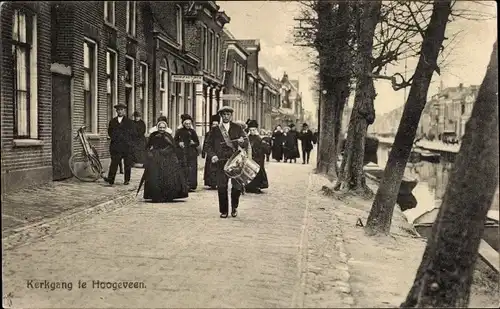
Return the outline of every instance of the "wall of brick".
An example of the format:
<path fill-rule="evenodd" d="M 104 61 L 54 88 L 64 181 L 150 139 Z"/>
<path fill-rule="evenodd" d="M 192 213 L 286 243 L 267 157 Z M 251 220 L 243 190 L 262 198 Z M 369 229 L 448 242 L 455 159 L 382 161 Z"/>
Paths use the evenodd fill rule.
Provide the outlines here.
<path fill-rule="evenodd" d="M 109 48 L 117 52 L 118 96 L 118 103 L 125 103 L 125 60 L 127 55 L 135 59 L 134 63 L 135 81 L 135 110 L 143 112 L 139 95 L 140 78 L 139 74 L 141 61 L 148 63 L 148 77 L 149 82 L 148 93 L 148 117 L 150 121 L 148 125 L 152 123 L 153 113 L 152 103 L 153 99 L 153 71 L 151 47 L 152 41 L 152 32 L 150 27 L 146 27 L 143 22 L 143 16 L 147 15 L 145 8 L 145 2 L 137 2 L 136 33 L 135 38 L 126 33 L 126 23 L 127 1 L 115 2 L 115 25 L 107 25 L 104 20 L 104 1 L 97 2 L 53 4 L 53 10 L 57 16 L 56 21 L 59 25 L 52 36 L 56 38 L 53 57 L 55 62 L 71 65 L 73 76 L 72 128 L 74 132 L 84 124 L 83 83 L 84 72 L 83 63 L 83 45 L 86 37 L 97 43 L 97 63 L 98 69 L 97 73 L 98 119 L 98 136 L 92 138 L 91 142 L 95 147 L 101 158 L 109 158 L 109 140 L 107 136 L 107 130 L 108 124 L 112 117 L 109 113 L 110 107 L 107 102 L 106 67 L 106 53 Z M 136 46 L 136 53 L 127 52 L 127 44 L 132 44 Z M 80 153 L 82 149 L 78 142 L 73 147 L 73 152 Z M 66 41 L 67 37 L 72 39 Z"/>
<path fill-rule="evenodd" d="M 52 135 L 51 108 L 52 104 L 51 97 L 51 75 L 50 71 L 51 57 L 50 33 L 51 29 L 50 6 L 48 2 L 41 1 L 36 3 L 27 3 L 17 4 L 12 2 L 2 3 L 1 18 L 1 39 L 2 43 L 1 72 L 1 132 L 2 141 L 1 150 L 2 184 L 6 174 L 21 170 L 28 171 L 43 168 L 46 172 L 46 181 L 52 181 L 51 177 L 52 149 L 51 143 Z M 12 35 L 13 10 L 16 5 L 32 10 L 37 15 L 37 29 L 38 33 L 37 42 L 38 80 L 38 139 L 44 142 L 42 146 L 14 147 L 14 102 L 13 98 L 14 80 L 14 60 L 11 49 Z"/>

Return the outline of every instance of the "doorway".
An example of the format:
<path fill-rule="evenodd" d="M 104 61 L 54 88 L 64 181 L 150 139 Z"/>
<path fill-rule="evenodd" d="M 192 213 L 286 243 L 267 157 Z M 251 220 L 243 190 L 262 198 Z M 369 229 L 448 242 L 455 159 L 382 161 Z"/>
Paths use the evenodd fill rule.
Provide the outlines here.
<path fill-rule="evenodd" d="M 52 74 L 52 154 L 53 180 L 62 180 L 72 177 L 71 171 L 69 165 L 69 161 L 72 151 L 71 147 L 72 143 L 71 110 L 71 77 L 69 76 L 58 74 Z"/>

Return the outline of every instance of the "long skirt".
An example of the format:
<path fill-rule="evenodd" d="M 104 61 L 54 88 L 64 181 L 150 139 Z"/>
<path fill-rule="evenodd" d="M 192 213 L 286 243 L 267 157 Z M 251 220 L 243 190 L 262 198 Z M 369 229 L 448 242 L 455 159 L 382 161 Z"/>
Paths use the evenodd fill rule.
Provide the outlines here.
<path fill-rule="evenodd" d="M 246 190 L 250 192 L 259 189 L 265 189 L 269 187 L 268 178 L 267 179 L 267 174 L 264 167 L 262 165 L 261 167 L 255 178 L 246 186 Z"/>
<path fill-rule="evenodd" d="M 289 159 L 293 159 L 300 158 L 300 155 L 298 149 L 298 145 L 294 144 L 295 145 L 285 145 L 284 148 L 284 154 L 285 160 Z"/>
<path fill-rule="evenodd" d="M 146 137 L 135 140 L 133 144 L 133 150 L 132 159 L 134 163 L 144 164 L 146 160 L 147 155 L 146 146 Z"/>
<path fill-rule="evenodd" d="M 172 149 L 164 149 L 162 150 L 154 149 L 148 153 L 147 161 L 145 165 L 144 178 L 145 178 L 144 193 L 143 197 L 146 199 L 160 202 L 171 201 L 175 199 L 187 198 L 189 189 L 184 176 L 182 168 L 175 153 Z"/>
<path fill-rule="evenodd" d="M 210 187 L 216 187 L 217 183 L 216 174 L 217 167 L 213 164 L 212 164 L 211 160 L 212 159 L 207 157 L 205 162 L 204 171 L 204 185 Z"/>
<path fill-rule="evenodd" d="M 189 187 L 189 189 L 194 190 L 197 188 L 198 176 L 198 161 L 197 157 L 188 157 L 184 160 L 183 165 L 185 176 L 185 178 Z"/>
<path fill-rule="evenodd" d="M 273 145 L 272 148 L 272 158 L 279 161 L 283 160 L 283 146 L 281 145 Z"/>

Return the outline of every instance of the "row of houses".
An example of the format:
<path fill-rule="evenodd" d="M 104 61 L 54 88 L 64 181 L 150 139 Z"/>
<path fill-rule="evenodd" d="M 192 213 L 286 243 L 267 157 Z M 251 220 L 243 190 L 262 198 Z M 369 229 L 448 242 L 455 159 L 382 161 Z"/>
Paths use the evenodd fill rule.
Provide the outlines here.
<path fill-rule="evenodd" d="M 431 98 L 426 104 L 421 116 L 417 132 L 419 136 L 426 137 L 432 139 L 437 138 L 445 133 L 449 134 L 453 134 L 460 140 L 463 136 L 465 132 L 465 126 L 471 115 L 473 105 L 478 94 L 479 86 L 473 85 L 467 87 L 460 83 L 457 87 L 444 87 L 441 85 L 439 92 L 431 97 Z M 378 118 L 370 129 L 373 133 L 390 136 L 395 136 L 402 116 L 403 106 L 386 114 L 376 117 Z"/>
<path fill-rule="evenodd" d="M 273 78 L 265 68 L 259 66 L 260 40 L 237 40 L 225 27 L 231 20 L 215 1 L 119 1 L 63 2 L 2 2 L 1 19 L 1 134 L 1 174 L 3 192 L 71 177 L 68 161 L 71 155 L 81 153 L 83 147 L 73 138 L 80 127 L 85 126 L 88 136 L 101 158 L 108 159 L 109 138 L 107 134 L 108 121 L 115 116 L 114 104 L 126 103 L 128 115 L 139 110 L 148 127 L 152 127 L 158 116 L 166 115 L 172 128 L 180 125 L 180 114 L 187 113 L 193 116 L 198 134 L 203 137 L 209 129 L 209 118 L 224 104 L 234 106 L 237 120 L 257 119 L 263 128 L 270 129 L 278 123 L 297 122 L 303 117 L 302 103 L 297 81 L 289 80 L 285 73 L 281 81 Z"/>

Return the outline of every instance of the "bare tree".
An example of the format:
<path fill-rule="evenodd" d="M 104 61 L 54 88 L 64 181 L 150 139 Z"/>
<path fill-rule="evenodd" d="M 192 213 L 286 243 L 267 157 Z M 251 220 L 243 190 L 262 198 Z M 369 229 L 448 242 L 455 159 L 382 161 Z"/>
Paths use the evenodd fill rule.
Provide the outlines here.
<path fill-rule="evenodd" d="M 418 64 L 414 74 L 408 98 L 404 108 L 400 124 L 386 166 L 382 180 L 377 192 L 370 212 L 365 230 L 370 236 L 379 233 L 389 234 L 395 203 L 406 165 L 412 148 L 421 114 L 425 106 L 429 87 L 434 71 L 438 71 L 437 59 L 444 40 L 446 27 L 451 11 L 451 1 L 435 0 L 433 10 L 429 24 L 423 35 L 423 40 Z"/>
<path fill-rule="evenodd" d="M 306 24 L 296 28 L 296 39 L 300 41 L 306 41 L 301 45 L 314 47 L 318 52 L 317 64 L 319 69 L 319 81 L 320 87 L 319 94 L 321 103 L 319 107 L 320 113 L 318 164 L 317 171 L 337 177 L 337 148 L 339 139 L 343 109 L 349 96 L 349 86 L 351 79 L 350 40 L 352 39 L 350 6 L 348 2 L 342 1 L 303 1 L 302 3 L 305 8 L 299 21 Z"/>
<path fill-rule="evenodd" d="M 487 213 L 492 203 L 498 184 L 499 153 L 498 112 L 498 46 L 495 42 L 485 77 L 479 90 L 477 99 L 472 111 L 471 117 L 467 123 L 462 146 L 455 162 L 439 213 L 432 230 L 432 235 L 428 242 L 413 285 L 401 308 L 428 307 L 467 307 L 469 302 L 470 290 L 474 268 L 478 255 L 478 249 L 484 230 L 484 225 Z M 471 168 L 471 161 L 475 165 Z"/>

